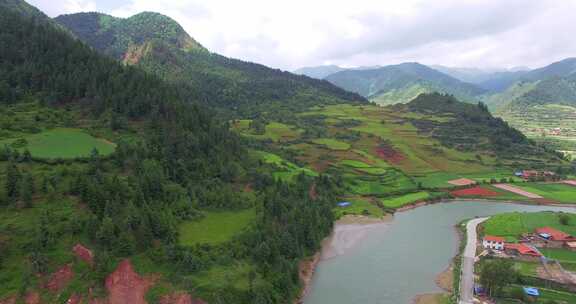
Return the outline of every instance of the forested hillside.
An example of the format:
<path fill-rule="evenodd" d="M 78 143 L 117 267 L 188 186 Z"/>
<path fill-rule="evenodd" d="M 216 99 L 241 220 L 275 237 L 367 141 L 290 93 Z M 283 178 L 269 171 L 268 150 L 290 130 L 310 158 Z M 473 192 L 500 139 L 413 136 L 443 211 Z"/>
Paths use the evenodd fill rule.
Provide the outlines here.
<path fill-rule="evenodd" d="M 345 91 L 327 82 L 274 69 L 257 64 L 229 58 L 207 51 L 185 33 L 175 21 L 163 15 L 152 13 L 142 13 L 126 19 L 117 18 L 97 13 L 84 13 L 60 16 L 55 20 L 72 31 L 83 41 L 101 52 L 129 64 L 140 67 L 167 80 L 176 85 L 181 96 L 231 110 L 237 115 L 245 117 L 268 111 L 272 108 L 287 109 L 281 115 L 288 115 L 292 112 L 315 104 L 330 104 L 344 102 L 361 103 L 366 101 L 362 97 Z M 140 30 L 141 25 L 146 25 L 146 30 Z"/>
<path fill-rule="evenodd" d="M 0 94 L 2 124 L 0 128 L 0 168 L 2 185 L 0 195 L 0 300 L 12 301 L 35 298 L 44 304 L 99 299 L 127 303 L 187 297 L 201 298 L 211 303 L 286 303 L 299 294 L 298 264 L 301 258 L 316 252 L 320 241 L 331 230 L 332 216 L 331 206 L 338 192 L 329 178 L 300 177 L 289 184 L 273 180 L 268 168 L 251 157 L 226 122 L 218 119 L 211 110 L 182 98 L 171 85 L 135 67 L 125 66 L 113 59 L 102 56 L 45 20 L 3 7 L 0 11 Z M 226 212 L 252 214 L 246 223 L 229 232 L 229 236 L 214 243 L 190 242 L 207 234 L 186 227 L 211 221 Z M 72 151 L 62 146 L 61 136 L 69 136 Z M 94 147 L 87 155 L 80 145 Z M 308 191 L 314 183 L 315 195 L 311 198 Z M 106 153 L 98 150 L 95 146 L 106 147 Z"/>

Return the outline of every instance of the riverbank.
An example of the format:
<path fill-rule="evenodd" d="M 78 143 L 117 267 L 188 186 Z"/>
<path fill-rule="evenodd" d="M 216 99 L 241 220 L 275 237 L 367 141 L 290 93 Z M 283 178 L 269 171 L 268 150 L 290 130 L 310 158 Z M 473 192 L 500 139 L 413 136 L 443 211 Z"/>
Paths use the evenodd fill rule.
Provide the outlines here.
<path fill-rule="evenodd" d="M 321 250 L 314 255 L 300 262 L 299 267 L 299 276 L 303 286 L 301 294 L 294 302 L 296 304 L 302 304 L 311 287 L 312 280 L 318 264 L 322 259 L 328 259 L 343 254 L 345 250 L 351 248 L 364 237 L 371 227 L 391 222 L 394 218 L 390 213 L 380 218 L 358 215 L 345 215 L 334 223 L 334 228 L 331 234 L 322 241 Z M 342 246 L 332 246 L 333 239 L 337 239 L 339 244 L 345 244 Z"/>
<path fill-rule="evenodd" d="M 307 280 L 305 304 L 336 303 L 350 303 L 356 301 L 378 301 L 386 303 L 427 303 L 433 299 L 442 300 L 441 304 L 450 303 L 452 297 L 441 291 L 447 289 L 444 283 L 438 288 L 434 282 L 441 283 L 440 273 L 446 276 L 446 269 L 437 267 L 442 264 L 447 265 L 454 256 L 458 255 L 462 237 L 459 233 L 453 235 L 454 227 L 458 228 L 458 222 L 477 216 L 487 216 L 504 212 L 543 211 L 556 208 L 551 206 L 538 206 L 533 203 L 502 201 L 483 199 L 453 199 L 418 205 L 424 208 L 412 208 L 383 219 L 368 218 L 363 216 L 348 216 L 336 222 L 334 231 L 330 239 L 323 247 L 321 259 L 314 264 L 314 268 L 319 267 L 320 273 L 314 273 L 313 279 Z M 452 278 L 454 293 L 458 293 L 456 273 L 455 264 Z M 435 248 L 425 255 L 421 255 L 421 248 Z M 557 207 L 573 207 L 574 205 L 561 204 Z M 456 205 L 447 203 L 462 202 Z M 446 238 L 437 238 L 443 234 Z M 419 274 L 417 278 L 410 274 Z M 417 300 L 413 296 L 420 294 Z M 404 275 L 405 279 L 397 279 Z M 386 273 L 395 275 L 390 277 Z"/>

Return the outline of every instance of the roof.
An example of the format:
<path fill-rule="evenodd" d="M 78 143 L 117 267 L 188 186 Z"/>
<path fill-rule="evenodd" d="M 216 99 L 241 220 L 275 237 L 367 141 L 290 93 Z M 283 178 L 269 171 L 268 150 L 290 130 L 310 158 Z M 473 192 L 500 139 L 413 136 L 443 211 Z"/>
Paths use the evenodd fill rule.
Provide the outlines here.
<path fill-rule="evenodd" d="M 483 239 L 487 241 L 498 242 L 505 242 L 505 238 L 496 236 L 486 235 L 485 235 Z"/>
<path fill-rule="evenodd" d="M 339 202 L 337 205 L 340 207 L 346 207 L 351 205 L 351 203 L 349 202 Z"/>
<path fill-rule="evenodd" d="M 519 254 L 538 257 L 542 255 L 536 250 L 532 248 L 531 247 L 521 243 L 516 244 L 514 243 L 506 243 L 505 245 L 505 249 L 513 250 L 518 251 Z"/>
<path fill-rule="evenodd" d="M 551 227 L 540 227 L 542 228 L 537 228 L 536 231 L 538 234 L 542 234 L 546 235 L 546 234 L 550 235 L 550 240 L 561 241 L 576 240 L 576 238 L 575 238 L 564 232 L 555 229 Z"/>
<path fill-rule="evenodd" d="M 539 296 L 540 294 L 538 289 L 533 287 L 523 287 L 524 293 L 531 296 Z"/>

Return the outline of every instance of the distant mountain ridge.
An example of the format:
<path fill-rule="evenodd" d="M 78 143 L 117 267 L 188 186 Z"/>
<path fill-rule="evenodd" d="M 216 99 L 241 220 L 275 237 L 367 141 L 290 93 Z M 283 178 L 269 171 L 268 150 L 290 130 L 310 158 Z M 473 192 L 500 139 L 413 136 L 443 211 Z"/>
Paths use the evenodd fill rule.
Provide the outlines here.
<path fill-rule="evenodd" d="M 267 111 L 267 104 L 273 103 L 296 110 L 313 105 L 329 103 L 366 102 L 361 96 L 346 91 L 327 82 L 266 67 L 262 65 L 225 57 L 211 52 L 196 41 L 174 20 L 161 14 L 145 12 L 123 19 L 97 13 L 82 13 L 60 16 L 55 19 L 84 42 L 100 52 L 130 65 L 136 65 L 175 84 L 181 95 L 186 99 L 196 100 L 242 115 L 255 115 L 260 112 Z"/>
<path fill-rule="evenodd" d="M 465 101 L 475 101 L 475 97 L 484 93 L 486 91 L 469 83 L 464 82 L 424 65 L 414 62 L 395 65 L 385 66 L 377 69 L 361 70 L 349 70 L 338 72 L 327 77 L 326 80 L 345 89 L 359 94 L 381 104 L 405 103 L 424 93 L 438 92 L 451 94 Z"/>

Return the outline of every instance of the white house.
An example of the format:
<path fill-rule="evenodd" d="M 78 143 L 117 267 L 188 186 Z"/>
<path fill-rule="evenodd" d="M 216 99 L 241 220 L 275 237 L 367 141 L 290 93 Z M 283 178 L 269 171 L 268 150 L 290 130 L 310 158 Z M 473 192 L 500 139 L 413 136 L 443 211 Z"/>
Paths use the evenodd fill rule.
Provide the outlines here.
<path fill-rule="evenodd" d="M 487 235 L 485 236 L 484 236 L 482 244 L 485 249 L 502 250 L 504 250 L 505 239 L 501 237 Z"/>

